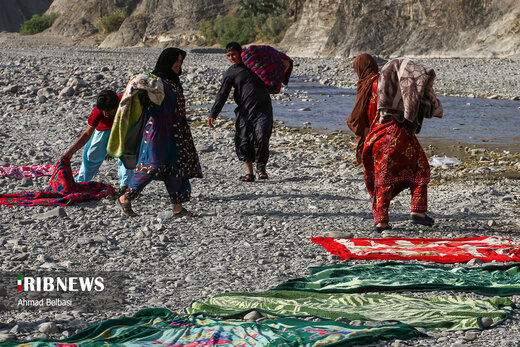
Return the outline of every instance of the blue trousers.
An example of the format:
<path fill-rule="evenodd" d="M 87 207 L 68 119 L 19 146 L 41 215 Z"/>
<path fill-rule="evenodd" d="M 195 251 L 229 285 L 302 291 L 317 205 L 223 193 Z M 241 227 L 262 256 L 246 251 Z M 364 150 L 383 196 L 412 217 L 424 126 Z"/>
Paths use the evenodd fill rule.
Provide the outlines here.
<path fill-rule="evenodd" d="M 78 175 L 74 178 L 76 182 L 90 182 L 98 171 L 105 158 L 107 145 L 111 130 L 100 131 L 95 130 L 91 137 L 84 148 L 83 159 Z M 128 186 L 130 180 L 133 175 L 133 170 L 129 170 L 125 168 L 121 160 L 118 160 L 118 174 L 120 181 L 120 187 Z"/>

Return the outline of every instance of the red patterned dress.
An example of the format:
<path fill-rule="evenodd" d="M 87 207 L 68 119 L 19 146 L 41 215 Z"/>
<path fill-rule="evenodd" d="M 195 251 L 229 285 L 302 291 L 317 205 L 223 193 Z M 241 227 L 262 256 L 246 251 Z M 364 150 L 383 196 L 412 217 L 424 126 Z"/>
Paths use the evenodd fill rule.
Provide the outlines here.
<path fill-rule="evenodd" d="M 377 87 L 378 79 L 376 78 L 372 86 L 372 95 L 368 109 L 368 120 L 371 125 L 369 133 L 365 139 L 363 153 L 363 162 L 366 187 L 373 201 L 374 223 L 385 222 L 389 220 L 388 213 L 390 201 L 404 189 L 410 188 L 412 194 L 411 211 L 418 212 L 427 212 L 427 185 L 430 180 L 430 167 L 426 156 L 413 130 L 406 127 L 394 120 L 384 123 L 379 123 L 379 114 L 377 110 Z"/>

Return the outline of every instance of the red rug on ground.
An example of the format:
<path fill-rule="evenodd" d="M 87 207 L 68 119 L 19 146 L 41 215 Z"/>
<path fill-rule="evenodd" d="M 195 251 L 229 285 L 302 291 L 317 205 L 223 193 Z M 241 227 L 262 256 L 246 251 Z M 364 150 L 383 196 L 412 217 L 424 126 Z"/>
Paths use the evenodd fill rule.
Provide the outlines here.
<path fill-rule="evenodd" d="M 466 262 L 475 258 L 485 262 L 495 261 L 500 262 L 520 261 L 520 244 L 509 239 L 489 236 L 481 237 L 449 239 L 394 238 L 387 238 L 371 239 L 367 238 L 349 239 L 336 239 L 321 237 L 310 238 L 312 242 L 322 245 L 330 253 L 340 256 L 340 260 L 352 259 L 409 260 L 413 259 L 441 263 L 451 263 Z"/>
<path fill-rule="evenodd" d="M 43 191 L 35 192 L 23 192 L 8 194 L 0 194 L 0 205 L 15 206 L 50 206 L 54 205 L 65 206 L 72 203 L 81 202 L 92 200 L 99 200 L 106 196 L 115 194 L 115 189 L 110 185 L 98 182 L 78 183 L 74 181 L 69 159 L 64 159 L 57 162 L 55 167 L 53 176 L 51 178 L 47 188 Z"/>

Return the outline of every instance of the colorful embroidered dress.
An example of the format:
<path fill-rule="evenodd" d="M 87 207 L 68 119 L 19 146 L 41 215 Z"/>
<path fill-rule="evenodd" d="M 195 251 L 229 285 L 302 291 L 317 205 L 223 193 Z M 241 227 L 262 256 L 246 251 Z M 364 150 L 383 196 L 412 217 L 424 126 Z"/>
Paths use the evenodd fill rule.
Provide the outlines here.
<path fill-rule="evenodd" d="M 184 95 L 176 85 L 168 80 L 163 80 L 166 97 L 161 106 L 155 105 L 144 111 L 150 117 L 145 127 L 138 164 L 136 168 L 136 172 L 142 172 L 148 175 L 160 177 L 171 176 L 177 178 L 203 177 L 201 170 L 198 157 L 186 116 Z"/>
<path fill-rule="evenodd" d="M 430 180 L 430 169 L 427 158 L 413 130 L 404 126 L 393 119 L 385 123 L 380 123 L 377 107 L 377 94 L 378 78 L 372 84 L 372 96 L 368 110 L 369 123 L 371 124 L 370 131 L 365 140 L 363 152 L 363 161 L 366 187 L 374 202 L 374 221 L 377 223 L 381 221 L 388 221 L 388 207 L 390 200 L 406 187 L 412 187 L 412 211 L 423 212 L 427 210 L 426 186 Z"/>
<path fill-rule="evenodd" d="M 134 176 L 130 182 L 129 187 L 124 196 L 131 200 L 135 199 L 148 183 L 155 179 L 164 181 L 172 203 L 179 204 L 190 200 L 191 192 L 190 178 L 203 177 L 198 157 L 185 112 L 185 101 L 182 91 L 179 86 L 167 79 L 163 79 L 165 97 L 161 105 L 151 104 L 149 108 L 143 110 L 145 116 L 149 118 L 145 127 L 141 144 L 139 157 Z"/>

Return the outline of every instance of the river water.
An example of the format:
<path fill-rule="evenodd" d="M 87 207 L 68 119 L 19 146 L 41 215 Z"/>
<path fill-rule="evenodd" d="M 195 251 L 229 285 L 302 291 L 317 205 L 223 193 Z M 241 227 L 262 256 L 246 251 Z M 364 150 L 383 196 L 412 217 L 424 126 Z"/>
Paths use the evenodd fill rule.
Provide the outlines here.
<path fill-rule="evenodd" d="M 514 101 L 472 98 L 450 97 L 440 97 L 444 110 L 444 115 L 443 119 L 435 118 L 425 120 L 421 132 L 418 136 L 425 143 L 461 144 L 500 148 L 515 151 L 519 151 L 520 137 L 520 101 Z M 284 95 L 278 101 L 276 95 L 273 99 L 274 115 L 275 120 L 283 121 L 285 125 L 302 127 L 306 126 L 324 131 L 347 130 L 345 122 L 355 103 L 355 90 L 334 88 L 316 83 L 298 80 L 283 88 Z M 226 105 L 223 111 L 223 115 L 232 118 L 235 105 Z"/>

